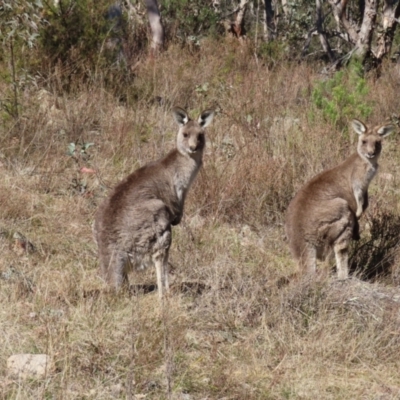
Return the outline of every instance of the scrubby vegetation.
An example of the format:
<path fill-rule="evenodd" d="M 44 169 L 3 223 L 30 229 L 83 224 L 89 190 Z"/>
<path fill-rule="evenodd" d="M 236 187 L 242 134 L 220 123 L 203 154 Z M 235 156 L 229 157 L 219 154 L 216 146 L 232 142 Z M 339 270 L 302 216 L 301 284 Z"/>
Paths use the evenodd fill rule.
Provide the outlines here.
<path fill-rule="evenodd" d="M 0 399 L 396 399 L 400 397 L 399 240 L 400 149 L 396 133 L 384 141 L 379 174 L 370 186 L 370 207 L 361 221 L 361 241 L 354 244 L 351 281 L 336 282 L 333 264 L 322 266 L 315 280 L 293 279 L 296 269 L 285 243 L 283 225 L 286 207 L 298 188 L 315 174 L 338 163 L 354 151 L 356 141 L 347 124 L 355 116 L 372 125 L 398 117 L 400 69 L 388 61 L 383 64 L 379 76 L 363 73 L 354 65 L 328 75 L 321 74 L 321 63 L 291 63 L 279 46 L 265 50 L 268 46 L 217 37 L 202 38 L 195 47 L 171 39 L 166 50 L 153 60 L 138 44 L 134 65 L 113 62 L 112 54 L 93 64 L 74 47 L 62 52 L 69 59 L 54 59 L 43 54 L 45 36 L 34 37 L 35 45 L 30 49 L 24 36 L 14 36 L 13 49 L 5 41 L 0 60 L 1 125 L 0 130 L 0 336 Z M 187 108 L 194 117 L 210 106 L 218 112 L 209 129 L 204 165 L 188 197 L 183 222 L 174 228 L 171 254 L 172 290 L 163 313 L 154 289 L 155 270 L 131 274 L 132 292 L 110 293 L 98 275 L 96 251 L 91 232 L 94 211 L 111 186 L 138 167 L 165 154 L 174 146 L 176 127 L 170 112 L 173 104 Z M 48 353 L 56 365 L 45 379 L 20 380 L 7 374 L 6 358 L 15 353 Z"/>

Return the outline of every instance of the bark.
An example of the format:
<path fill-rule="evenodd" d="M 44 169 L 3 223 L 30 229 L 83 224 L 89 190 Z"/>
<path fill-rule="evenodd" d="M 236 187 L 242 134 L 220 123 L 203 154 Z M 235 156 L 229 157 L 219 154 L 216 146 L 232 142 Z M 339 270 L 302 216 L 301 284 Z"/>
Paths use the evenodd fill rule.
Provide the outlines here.
<path fill-rule="evenodd" d="M 400 15 L 400 9 L 399 2 L 395 5 L 395 0 L 385 0 L 383 11 L 383 16 L 382 20 L 383 24 L 383 30 L 379 36 L 377 40 L 376 57 L 379 59 L 390 53 L 395 31 L 397 25 L 397 21 Z"/>
<path fill-rule="evenodd" d="M 157 0 L 145 0 L 145 4 L 151 29 L 152 37 L 151 49 L 153 53 L 158 53 L 161 49 L 164 43 L 164 29 L 162 23 L 158 5 Z"/>
<path fill-rule="evenodd" d="M 372 35 L 373 33 L 377 12 L 377 9 L 379 0 L 365 0 L 365 6 L 363 19 L 356 44 L 355 54 L 363 60 L 371 50 Z"/>
<path fill-rule="evenodd" d="M 339 27 L 342 25 L 348 35 L 350 43 L 357 44 L 358 36 L 356 28 L 347 18 L 345 12 L 347 4 L 347 0 L 343 0 L 339 1 L 335 0 L 327 0 L 331 4 L 334 17 Z"/>
<path fill-rule="evenodd" d="M 281 0 L 282 7 L 283 11 L 283 13 L 287 16 L 289 12 L 288 7 L 287 0 Z"/>
<path fill-rule="evenodd" d="M 368 55 L 372 53 L 372 39 L 375 28 L 375 25 L 378 8 L 379 0 L 361 0 L 358 2 L 360 11 L 363 11 L 363 16 L 361 24 L 358 26 L 356 22 L 347 18 L 346 13 L 347 0 L 328 0 L 328 1 L 332 8 L 333 14 L 339 26 L 342 27 L 347 34 L 350 42 L 354 45 L 354 54 L 362 60 L 364 61 Z"/>
<path fill-rule="evenodd" d="M 239 3 L 238 9 L 236 13 L 236 17 L 232 27 L 232 30 L 235 36 L 239 38 L 243 36 L 244 34 L 244 27 L 243 29 L 244 18 L 247 7 L 249 0 L 240 0 L 240 5 Z"/>
<path fill-rule="evenodd" d="M 316 24 L 317 30 L 322 47 L 325 52 L 328 56 L 331 62 L 335 62 L 335 57 L 332 51 L 323 29 L 323 22 L 324 18 L 322 9 L 321 0 L 316 0 L 316 7 L 317 19 Z"/>
<path fill-rule="evenodd" d="M 216 13 L 220 13 L 221 12 L 220 1 L 221 0 L 212 0 L 212 5 L 214 9 L 214 10 Z"/>
<path fill-rule="evenodd" d="M 274 15 L 274 10 L 272 4 L 272 0 L 265 0 L 264 5 L 265 3 L 264 14 L 264 39 L 267 41 L 275 40 L 274 39 L 276 35 L 276 29 Z"/>

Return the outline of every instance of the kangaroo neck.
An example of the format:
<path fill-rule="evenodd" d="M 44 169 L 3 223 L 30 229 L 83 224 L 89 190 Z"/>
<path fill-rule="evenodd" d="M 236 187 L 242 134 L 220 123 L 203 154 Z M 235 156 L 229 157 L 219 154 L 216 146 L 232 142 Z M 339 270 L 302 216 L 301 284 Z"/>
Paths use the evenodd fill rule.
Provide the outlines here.
<path fill-rule="evenodd" d="M 352 165 L 352 180 L 356 179 L 355 180 L 362 184 L 362 186 L 368 187 L 371 181 L 374 177 L 378 169 L 378 157 L 371 159 L 366 158 L 368 157 L 363 156 L 357 152 L 353 154 L 349 161 Z"/>
<path fill-rule="evenodd" d="M 189 189 L 190 186 L 197 174 L 202 164 L 202 154 L 194 153 L 195 154 L 182 153 L 177 150 L 176 159 L 176 167 L 174 173 L 174 185 L 179 187 L 185 190 Z"/>
<path fill-rule="evenodd" d="M 168 172 L 169 178 L 176 194 L 179 202 L 183 202 L 186 196 L 187 192 L 196 176 L 202 164 L 202 153 L 187 154 L 187 153 L 182 154 L 178 149 L 174 149 L 168 154 L 164 160 L 164 167 Z"/>

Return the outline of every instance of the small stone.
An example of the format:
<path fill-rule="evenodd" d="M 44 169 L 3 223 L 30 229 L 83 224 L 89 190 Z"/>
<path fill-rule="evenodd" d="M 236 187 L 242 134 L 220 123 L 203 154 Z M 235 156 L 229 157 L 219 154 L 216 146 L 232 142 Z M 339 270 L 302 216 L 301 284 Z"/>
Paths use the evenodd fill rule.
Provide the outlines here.
<path fill-rule="evenodd" d="M 14 241 L 15 239 L 14 245 L 14 249 L 17 253 L 22 254 L 27 253 L 31 253 L 35 252 L 36 248 L 35 247 L 25 236 L 18 232 L 14 232 L 13 237 Z"/>
<path fill-rule="evenodd" d="M 7 369 L 9 374 L 15 376 L 22 379 L 31 378 L 37 378 L 35 379 L 43 378 L 50 374 L 54 369 L 49 356 L 45 354 L 16 354 L 9 357 L 7 361 Z"/>
<path fill-rule="evenodd" d="M 381 173 L 380 176 L 381 179 L 385 180 L 390 182 L 394 180 L 394 175 L 389 173 Z"/>
<path fill-rule="evenodd" d="M 122 391 L 122 385 L 120 384 L 115 384 L 111 386 L 110 389 L 111 392 L 114 397 L 119 397 Z"/>

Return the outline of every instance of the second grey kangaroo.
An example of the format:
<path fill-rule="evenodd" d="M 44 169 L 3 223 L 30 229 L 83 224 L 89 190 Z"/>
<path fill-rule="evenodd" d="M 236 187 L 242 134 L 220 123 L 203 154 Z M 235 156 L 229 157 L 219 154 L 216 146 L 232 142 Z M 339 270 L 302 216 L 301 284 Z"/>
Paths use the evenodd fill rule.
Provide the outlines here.
<path fill-rule="evenodd" d="M 352 120 L 352 127 L 359 136 L 357 151 L 339 165 L 323 172 L 313 178 L 298 192 L 289 205 L 286 220 L 286 234 L 291 252 L 294 258 L 298 263 L 301 270 L 311 273 L 315 272 L 317 259 L 323 260 L 333 248 L 335 254 L 338 279 L 343 280 L 348 278 L 348 247 L 351 239 L 359 240 L 359 227 L 358 220 L 368 206 L 368 186 L 378 170 L 378 159 L 380 155 L 382 138 L 387 136 L 395 129 L 392 125 L 377 127 L 370 130 L 360 120 Z"/>
<path fill-rule="evenodd" d="M 202 164 L 202 157 L 205 144 L 205 128 L 211 123 L 215 111 L 209 110 L 202 112 L 197 121 L 190 119 L 186 111 L 180 108 L 173 108 L 173 115 L 179 126 L 176 148 L 160 160 L 150 163 L 135 171 L 119 184 L 99 207 L 95 217 L 94 234 L 98 247 L 101 272 L 108 283 L 117 289 L 123 284 L 127 284 L 129 267 L 141 269 L 153 264 L 156 268 L 158 289 L 160 298 L 169 289 L 168 272 L 168 258 L 171 241 L 171 226 L 179 224 L 182 217 L 186 195 Z"/>

